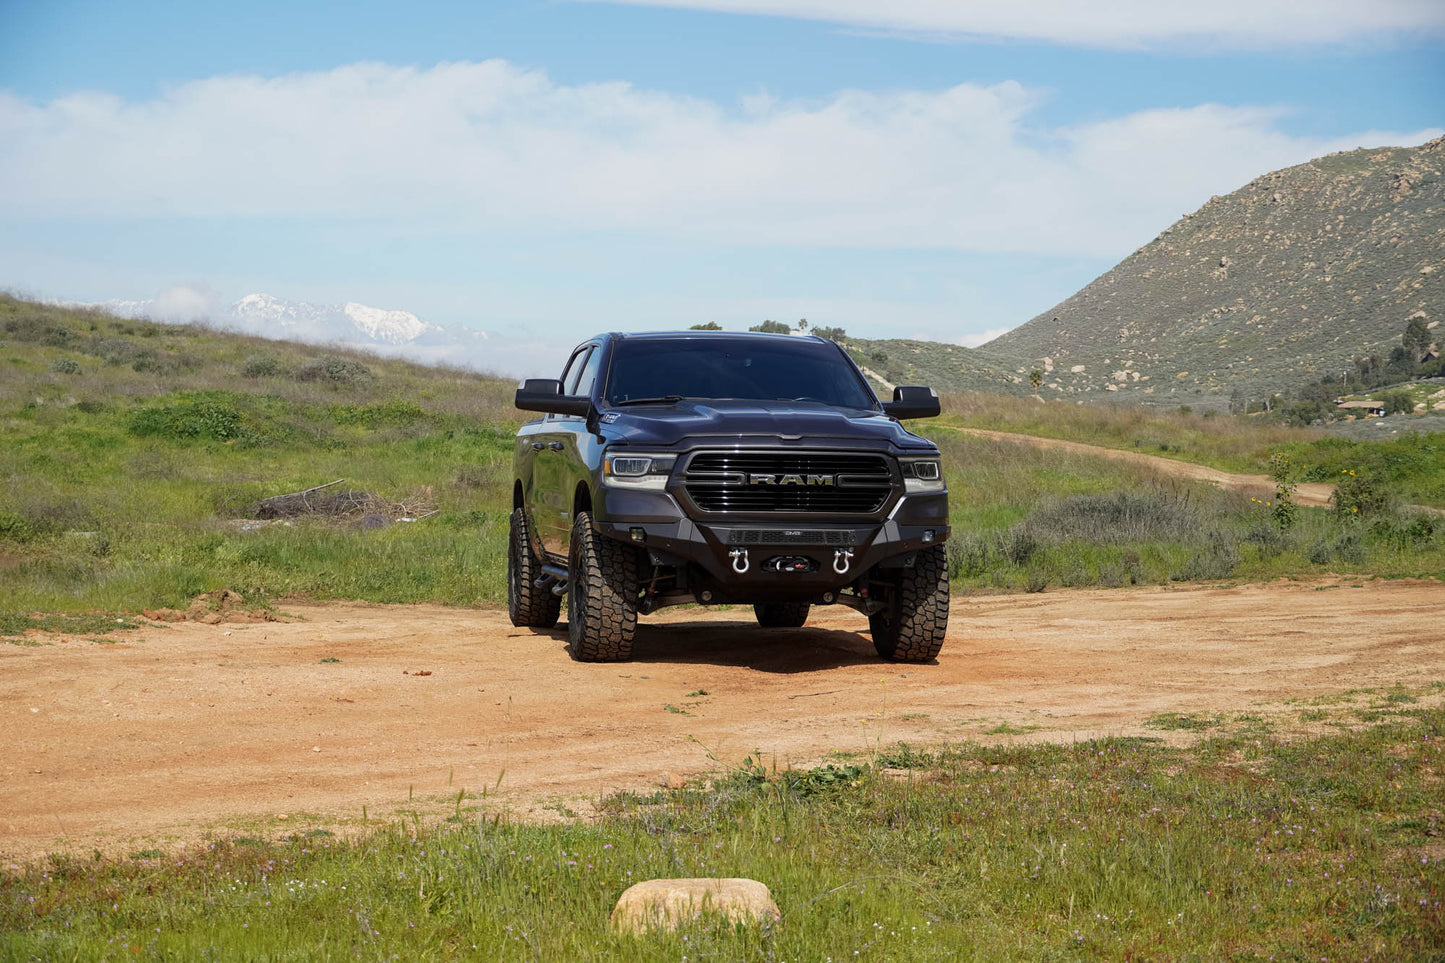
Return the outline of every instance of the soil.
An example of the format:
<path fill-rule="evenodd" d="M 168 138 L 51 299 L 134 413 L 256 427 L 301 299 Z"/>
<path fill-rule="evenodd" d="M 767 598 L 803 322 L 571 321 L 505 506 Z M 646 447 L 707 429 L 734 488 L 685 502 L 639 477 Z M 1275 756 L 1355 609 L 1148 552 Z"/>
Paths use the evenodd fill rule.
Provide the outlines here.
<path fill-rule="evenodd" d="M 430 606 L 286 605 L 284 623 L 162 623 L 100 639 L 34 635 L 24 644 L 0 644 L 0 853 L 17 863 L 56 851 L 121 853 L 186 844 L 214 833 L 282 834 L 319 826 L 342 832 L 403 812 L 441 818 L 461 804 L 529 819 L 570 816 L 609 793 L 675 784 L 760 751 L 768 764 L 812 766 L 836 751 L 868 753 L 903 740 L 918 746 L 960 740 L 1075 740 L 1104 735 L 1185 736 L 1144 726 L 1156 713 L 1237 712 L 1298 720 L 1296 700 L 1400 684 L 1418 691 L 1445 678 L 1445 583 L 1339 580 L 1232 587 L 1157 587 L 954 598 L 948 643 L 934 665 L 885 664 L 875 656 L 862 615 L 838 607 L 816 611 L 803 630 L 758 629 L 749 610 L 667 610 L 642 622 L 630 664 L 580 664 L 569 659 L 564 632 L 514 629 L 503 612 Z"/>

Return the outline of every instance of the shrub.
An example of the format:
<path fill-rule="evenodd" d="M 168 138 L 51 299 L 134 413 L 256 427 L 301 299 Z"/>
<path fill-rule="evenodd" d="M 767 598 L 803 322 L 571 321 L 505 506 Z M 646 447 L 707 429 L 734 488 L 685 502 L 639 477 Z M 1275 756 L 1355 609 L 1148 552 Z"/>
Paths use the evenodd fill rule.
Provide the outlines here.
<path fill-rule="evenodd" d="M 369 367 L 360 361 L 333 356 L 322 356 L 303 363 L 295 369 L 293 376 L 299 382 L 324 382 L 339 385 L 352 385 L 371 381 L 375 378 Z"/>
<path fill-rule="evenodd" d="M 1404 390 L 1382 391 L 1377 400 L 1383 404 L 1387 415 L 1398 414 L 1408 414 L 1414 412 L 1414 403 L 1410 393 Z"/>
<path fill-rule="evenodd" d="M 106 364 L 117 365 L 129 363 L 135 360 L 140 351 L 133 342 L 123 338 L 101 339 L 94 344 L 90 352 L 101 358 Z"/>
<path fill-rule="evenodd" d="M 1223 534 L 1213 533 L 1203 550 L 1192 556 L 1182 569 L 1171 575 L 1171 579 L 1177 581 L 1210 580 L 1223 579 L 1231 576 L 1241 561 L 1240 555 L 1235 545 Z"/>
<path fill-rule="evenodd" d="M 50 372 L 60 374 L 78 375 L 82 373 L 82 369 L 78 362 L 71 359 L 62 358 L 52 362 L 49 368 Z"/>
<path fill-rule="evenodd" d="M 35 533 L 30 523 L 22 516 L 13 512 L 0 510 L 0 541 L 8 540 L 18 542 L 25 542 L 30 540 Z"/>
<path fill-rule="evenodd" d="M 275 358 L 259 355 L 254 355 L 247 358 L 243 363 L 241 373 L 243 377 L 250 378 L 275 377 L 281 374 L 281 365 Z"/>
<path fill-rule="evenodd" d="M 1036 537 L 1054 540 L 1078 540 L 1111 544 L 1185 538 L 1199 529 L 1199 512 L 1186 494 L 1182 496 L 1166 491 L 1159 490 L 1140 492 L 1119 492 L 1097 495 L 1075 495 L 1064 498 L 1033 513 L 1026 522 L 1027 530 Z"/>
<path fill-rule="evenodd" d="M 1336 481 L 1336 487 L 1331 499 L 1336 517 L 1345 520 L 1382 515 L 1392 507 L 1393 500 L 1383 486 L 1367 475 L 1358 475 L 1352 470 L 1342 470 Z"/>
<path fill-rule="evenodd" d="M 208 439 L 225 441 L 239 439 L 248 436 L 242 413 L 232 405 L 214 400 L 188 400 L 173 404 L 143 408 L 133 414 L 127 427 L 132 434 L 143 437 L 159 437 L 174 440 L 197 440 Z"/>

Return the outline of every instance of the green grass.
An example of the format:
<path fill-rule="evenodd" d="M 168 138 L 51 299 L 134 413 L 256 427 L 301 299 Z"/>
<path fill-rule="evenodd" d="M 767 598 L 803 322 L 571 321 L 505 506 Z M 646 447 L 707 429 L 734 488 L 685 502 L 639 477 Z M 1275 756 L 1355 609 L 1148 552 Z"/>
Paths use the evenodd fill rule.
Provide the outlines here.
<path fill-rule="evenodd" d="M 437 826 L 392 822 L 352 839 L 303 831 L 273 841 L 255 830 L 169 855 L 147 849 L 121 860 L 59 856 L 0 875 L 0 956 L 9 959 L 406 959 L 631 960 L 1282 959 L 1435 959 L 1445 943 L 1445 857 L 1436 838 L 1441 821 L 1438 775 L 1445 763 L 1445 712 L 1414 708 L 1365 729 L 1290 742 L 1232 731 L 1179 750 L 1141 739 L 1110 739 L 1067 746 L 953 746 L 931 755 L 904 748 L 897 760 L 921 775 L 903 784 L 855 763 L 773 773 L 749 765 L 705 787 L 604 799 L 599 818 L 551 826 L 519 825 L 475 809 L 476 799 L 459 792 L 452 817 Z M 699 923 L 676 933 L 634 938 L 612 933 L 607 916 L 622 889 L 645 878 L 743 875 L 769 885 L 783 916 L 758 928 Z"/>
<path fill-rule="evenodd" d="M 513 434 L 522 417 L 510 405 L 511 383 L 480 375 L 211 331 L 120 319 L 0 297 L 0 347 L 16 362 L 0 384 L 0 611 L 17 618 L 35 613 L 137 612 L 143 608 L 184 607 L 199 593 L 228 588 L 256 606 L 291 597 L 497 606 L 503 598 Z M 1240 420 L 968 395 L 948 400 L 944 419 L 914 426 L 940 443 L 951 492 L 950 572 L 963 590 L 1039 591 L 1052 587 L 1160 584 L 1178 580 L 1261 579 L 1335 572 L 1439 576 L 1445 569 L 1442 537 L 1414 522 L 1402 502 L 1435 499 L 1445 468 L 1432 436 L 1386 443 L 1348 443 Z M 1291 533 L 1275 532 L 1263 507 L 1203 486 L 1183 485 L 1119 462 L 973 438 L 955 428 L 973 424 L 1151 451 L 1233 468 L 1261 469 L 1253 460 L 1286 447 L 1306 472 L 1334 473 L 1337 462 L 1376 472 L 1393 508 L 1377 517 L 1344 525 L 1324 511 L 1304 510 Z M 338 480 L 337 488 L 417 510 L 392 514 L 426 518 L 366 531 L 347 518 L 242 526 L 263 498 Z M 81 370 L 54 370 L 67 357 Z"/>

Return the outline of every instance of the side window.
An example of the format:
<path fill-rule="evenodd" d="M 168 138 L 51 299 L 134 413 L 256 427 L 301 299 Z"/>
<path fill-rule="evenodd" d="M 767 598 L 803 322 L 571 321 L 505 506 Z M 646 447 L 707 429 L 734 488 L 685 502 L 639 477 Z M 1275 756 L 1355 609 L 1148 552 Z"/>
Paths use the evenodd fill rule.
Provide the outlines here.
<path fill-rule="evenodd" d="M 582 360 L 590 347 L 590 345 L 577 350 L 569 359 L 560 378 L 564 393 L 568 393 L 568 387 L 575 379 L 580 369 Z"/>
<path fill-rule="evenodd" d="M 602 350 L 600 346 L 596 346 L 592 351 L 579 374 L 577 382 L 568 392 L 573 395 L 591 396 L 596 383 Z"/>

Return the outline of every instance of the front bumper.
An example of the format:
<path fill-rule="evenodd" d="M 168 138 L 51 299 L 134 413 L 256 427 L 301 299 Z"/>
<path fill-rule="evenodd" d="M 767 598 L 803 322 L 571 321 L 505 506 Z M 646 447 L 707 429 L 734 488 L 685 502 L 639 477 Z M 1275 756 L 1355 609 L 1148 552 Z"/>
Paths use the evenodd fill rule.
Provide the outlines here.
<path fill-rule="evenodd" d="M 697 521 L 687 516 L 669 493 L 602 490 L 601 504 L 593 506 L 597 527 L 605 536 L 647 549 L 656 565 L 693 566 L 700 585 L 710 589 L 716 602 L 748 602 L 807 599 L 851 585 L 872 568 L 911 564 L 913 552 L 944 542 L 949 534 L 946 491 L 903 495 L 885 518 L 855 521 L 827 517 L 776 519 L 757 517 Z M 811 560 L 812 565 L 784 571 L 769 567 L 770 560 Z"/>

